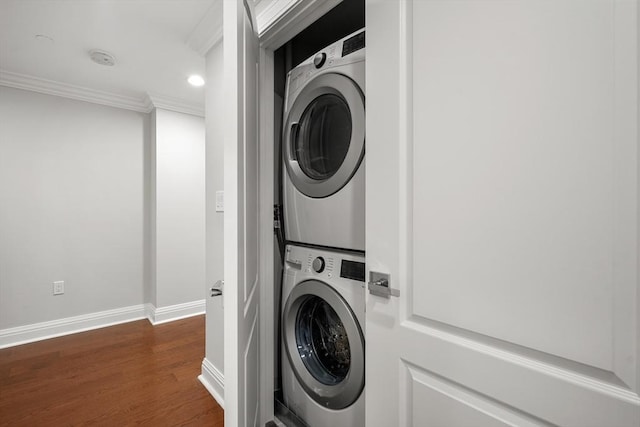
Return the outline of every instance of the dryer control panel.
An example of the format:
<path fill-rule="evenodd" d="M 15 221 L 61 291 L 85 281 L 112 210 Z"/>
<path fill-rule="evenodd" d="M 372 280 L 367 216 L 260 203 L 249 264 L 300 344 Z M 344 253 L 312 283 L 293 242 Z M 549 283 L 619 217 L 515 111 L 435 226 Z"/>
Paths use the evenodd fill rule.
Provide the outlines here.
<path fill-rule="evenodd" d="M 346 56 L 365 47 L 365 32 L 363 31 L 343 41 L 342 48 L 342 57 Z"/>
<path fill-rule="evenodd" d="M 332 44 L 321 51 L 310 57 L 298 65 L 289 72 L 287 78 L 287 95 L 301 88 L 315 76 L 319 73 L 335 67 L 361 62 L 365 60 L 365 30 L 360 30 Z"/>

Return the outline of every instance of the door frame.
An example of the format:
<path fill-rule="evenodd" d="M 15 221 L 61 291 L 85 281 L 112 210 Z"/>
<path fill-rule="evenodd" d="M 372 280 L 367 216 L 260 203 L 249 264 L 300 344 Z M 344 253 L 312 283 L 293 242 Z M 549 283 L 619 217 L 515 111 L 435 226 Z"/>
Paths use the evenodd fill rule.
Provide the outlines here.
<path fill-rule="evenodd" d="M 259 275 L 261 283 L 259 318 L 260 318 L 259 342 L 260 354 L 275 356 L 262 358 L 259 366 L 260 384 L 260 401 L 259 426 L 274 419 L 275 360 L 276 338 L 274 320 L 276 303 L 272 298 L 276 287 L 273 282 L 275 257 L 273 242 L 273 210 L 275 195 L 273 186 L 275 170 L 274 165 L 275 130 L 274 117 L 274 52 L 279 48 L 340 3 L 343 0 L 301 0 L 294 2 L 290 0 L 275 0 L 257 16 L 259 43 L 260 43 L 258 80 L 259 110 L 259 145 L 258 162 L 260 183 L 259 188 Z"/>

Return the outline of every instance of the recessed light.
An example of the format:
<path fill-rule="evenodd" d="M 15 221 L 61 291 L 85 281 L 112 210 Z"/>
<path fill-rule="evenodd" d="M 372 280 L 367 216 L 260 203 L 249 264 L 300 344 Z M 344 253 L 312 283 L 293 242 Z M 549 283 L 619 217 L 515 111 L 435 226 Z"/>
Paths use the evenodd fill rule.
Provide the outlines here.
<path fill-rule="evenodd" d="M 198 87 L 203 86 L 205 83 L 204 79 L 201 76 L 197 75 L 192 75 L 186 80 L 192 85 Z"/>

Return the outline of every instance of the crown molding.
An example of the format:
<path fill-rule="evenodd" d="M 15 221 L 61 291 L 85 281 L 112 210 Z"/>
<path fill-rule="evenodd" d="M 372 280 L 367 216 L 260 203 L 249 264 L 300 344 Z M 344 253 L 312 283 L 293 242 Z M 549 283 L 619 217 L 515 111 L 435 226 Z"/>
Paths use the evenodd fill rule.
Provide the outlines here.
<path fill-rule="evenodd" d="M 223 34 L 223 25 L 222 21 L 223 13 L 223 0 L 214 0 L 212 4 L 200 21 L 195 27 L 187 39 L 186 44 L 200 55 L 204 57 L 210 49 L 222 40 Z"/>
<path fill-rule="evenodd" d="M 143 99 L 132 97 L 65 83 L 58 82 L 33 76 L 11 72 L 4 70 L 0 70 L 0 85 L 20 89 L 51 95 L 104 105 L 119 108 L 141 112 L 148 112 L 148 108 Z"/>
<path fill-rule="evenodd" d="M 263 0 L 255 6 L 257 32 L 263 46 L 275 50 L 341 2 L 342 0 Z M 223 0 L 215 0 L 211 6 L 186 40 L 188 46 L 202 56 L 206 56 L 209 50 L 223 39 L 223 25 L 222 21 L 223 11 Z"/>
<path fill-rule="evenodd" d="M 161 108 L 173 111 L 204 117 L 204 109 L 203 105 L 194 104 L 178 99 L 155 94 L 145 94 L 139 98 L 111 93 L 94 89 L 50 80 L 0 69 L 0 86 L 4 86 L 72 99 L 107 106 L 145 113 L 149 113 L 154 108 Z"/>
<path fill-rule="evenodd" d="M 260 40 L 262 46 L 275 50 L 284 44 L 341 2 L 343 0 L 273 0 L 262 9 L 259 8 L 262 2 L 258 4 L 257 21 L 258 33 Z"/>
<path fill-rule="evenodd" d="M 262 32 L 276 21 L 290 9 L 294 7 L 299 0 L 274 0 L 268 1 L 264 0 L 256 6 L 256 11 L 257 15 L 256 18 L 258 25 L 259 33 Z"/>
<path fill-rule="evenodd" d="M 146 102 L 147 108 L 147 112 L 149 112 L 155 108 L 157 108 L 203 117 L 205 116 L 204 106 L 189 103 L 179 99 L 164 96 L 153 93 L 147 93 Z"/>

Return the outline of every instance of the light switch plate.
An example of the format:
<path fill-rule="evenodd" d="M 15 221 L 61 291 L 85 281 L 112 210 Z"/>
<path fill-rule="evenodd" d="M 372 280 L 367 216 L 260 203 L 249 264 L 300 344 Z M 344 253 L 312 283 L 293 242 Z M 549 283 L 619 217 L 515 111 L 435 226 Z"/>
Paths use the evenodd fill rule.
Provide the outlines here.
<path fill-rule="evenodd" d="M 224 210 L 224 191 L 216 191 L 215 203 L 215 211 L 218 212 L 223 212 Z"/>

